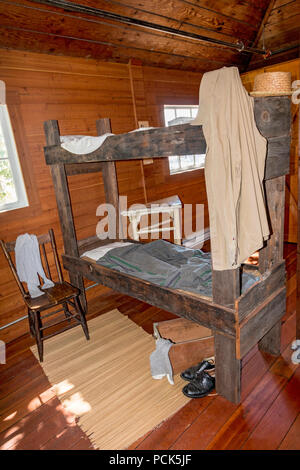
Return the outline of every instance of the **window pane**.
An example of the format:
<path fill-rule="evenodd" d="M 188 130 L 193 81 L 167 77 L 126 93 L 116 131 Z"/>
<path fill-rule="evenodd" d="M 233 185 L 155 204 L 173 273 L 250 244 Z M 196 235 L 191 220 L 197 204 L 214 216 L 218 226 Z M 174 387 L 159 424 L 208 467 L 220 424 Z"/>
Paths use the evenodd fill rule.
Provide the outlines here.
<path fill-rule="evenodd" d="M 8 158 L 8 156 L 6 147 L 4 139 L 3 130 L 1 124 L 0 125 L 0 159 L 4 158 Z"/>
<path fill-rule="evenodd" d="M 180 156 L 181 167 L 182 169 L 186 169 L 194 166 L 194 155 L 186 155 L 184 156 Z"/>
<path fill-rule="evenodd" d="M 198 167 L 204 166 L 205 160 L 205 154 L 201 154 L 199 155 L 195 155 L 195 165 Z"/>
<path fill-rule="evenodd" d="M 28 202 L 27 197 L 16 147 L 10 120 L 8 110 L 6 105 L 0 105 L 0 212 L 2 212 L 28 206 Z"/>
<path fill-rule="evenodd" d="M 198 105 L 190 105 L 181 106 L 171 105 L 166 105 L 164 109 L 166 126 L 185 124 L 193 120 L 196 116 L 198 112 Z M 205 155 L 188 155 L 184 156 L 169 156 L 169 164 L 170 174 L 193 170 L 193 169 L 204 168 Z"/>
<path fill-rule="evenodd" d="M 165 108 L 164 112 L 165 116 L 165 123 L 167 127 L 168 125 L 168 123 L 175 118 L 175 110 L 171 108 L 172 109 L 168 108 Z"/>
<path fill-rule="evenodd" d="M 176 117 L 191 117 L 190 109 L 188 108 L 177 108 L 176 111 Z"/>
<path fill-rule="evenodd" d="M 171 171 L 175 171 L 179 169 L 180 167 L 179 161 L 179 157 L 177 156 L 170 156 L 169 159 L 169 167 Z"/>
<path fill-rule="evenodd" d="M 5 204 L 12 203 L 17 201 L 17 195 L 15 189 L 11 168 L 8 160 L 0 160 L 0 205 Z"/>

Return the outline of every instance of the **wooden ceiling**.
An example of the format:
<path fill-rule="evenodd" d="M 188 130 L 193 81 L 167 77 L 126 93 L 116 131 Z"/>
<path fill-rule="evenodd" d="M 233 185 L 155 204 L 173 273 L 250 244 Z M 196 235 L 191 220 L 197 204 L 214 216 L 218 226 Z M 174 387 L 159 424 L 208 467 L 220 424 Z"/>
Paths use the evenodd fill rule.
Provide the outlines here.
<path fill-rule="evenodd" d="M 276 56 L 281 61 L 298 56 L 299 38 L 299 0 L 127 0 L 83 0 L 69 1 L 71 7 L 79 4 L 92 9 L 90 14 L 50 5 L 51 1 L 9 0 L 0 0 L 0 47 L 61 55 L 83 57 L 127 63 L 131 60 L 147 65 L 202 72 L 225 66 L 236 65 L 242 71 L 261 63 L 267 65 L 270 60 L 276 61 Z M 247 47 L 263 48 L 262 35 L 264 23 L 264 37 L 266 48 L 288 49 L 265 60 L 260 54 L 252 54 L 220 45 L 142 27 L 138 25 L 130 25 L 113 20 L 99 17 L 95 8 L 157 25 L 211 38 L 234 44 L 242 42 Z"/>
<path fill-rule="evenodd" d="M 263 42 L 271 51 L 278 52 L 268 59 L 267 64 L 279 63 L 288 60 L 300 57 L 300 0 L 295 0 L 291 1 L 287 0 L 275 0 L 269 12 L 264 29 L 261 33 L 257 45 L 258 48 L 263 48 Z M 265 65 L 264 58 L 255 54 L 252 58 L 249 69 L 257 68 Z"/>

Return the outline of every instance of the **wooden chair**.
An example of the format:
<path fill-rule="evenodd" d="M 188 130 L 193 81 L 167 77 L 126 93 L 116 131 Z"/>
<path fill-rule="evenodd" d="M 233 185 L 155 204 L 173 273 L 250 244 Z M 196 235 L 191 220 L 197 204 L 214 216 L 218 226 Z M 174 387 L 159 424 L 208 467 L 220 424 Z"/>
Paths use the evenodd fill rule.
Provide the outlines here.
<path fill-rule="evenodd" d="M 79 301 L 80 290 L 72 285 L 64 281 L 57 253 L 53 230 L 51 228 L 48 233 L 37 237 L 40 248 L 42 263 L 46 276 L 54 282 L 54 288 L 42 289 L 44 294 L 35 298 L 31 297 L 24 287 L 18 276 L 15 265 L 11 257 L 10 253 L 14 251 L 15 246 L 15 242 L 4 242 L 0 240 L 1 247 L 8 262 L 20 290 L 28 311 L 29 326 L 31 335 L 36 339 L 40 362 L 43 362 L 43 342 L 49 338 L 78 325 L 82 326 L 86 338 L 89 339 L 89 334 L 84 312 Z M 54 281 L 51 275 L 45 245 L 50 243 L 55 265 L 58 282 Z M 47 335 L 44 335 L 44 331 L 49 328 L 55 327 L 60 324 L 66 322 L 71 323 Z M 53 321 L 44 323 L 44 319 L 61 312 L 64 312 L 63 318 L 57 318 Z M 55 308 L 59 304 L 63 308 L 45 313 L 42 317 L 42 312 Z"/>

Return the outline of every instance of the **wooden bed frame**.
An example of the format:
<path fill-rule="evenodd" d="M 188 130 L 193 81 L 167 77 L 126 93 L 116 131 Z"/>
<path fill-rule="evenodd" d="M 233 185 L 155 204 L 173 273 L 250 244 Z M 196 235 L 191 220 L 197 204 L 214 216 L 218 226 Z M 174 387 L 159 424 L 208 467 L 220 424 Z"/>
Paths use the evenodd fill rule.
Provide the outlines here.
<path fill-rule="evenodd" d="M 240 296 L 240 269 L 213 272 L 212 298 L 159 286 L 126 274 L 99 265 L 89 259 L 79 257 L 83 252 L 104 243 L 95 237 L 77 242 L 68 187 L 67 175 L 101 171 L 104 183 L 106 202 L 113 204 L 118 211 L 119 197 L 115 161 L 205 153 L 206 145 L 201 126 L 181 125 L 110 136 L 98 150 L 86 155 L 75 155 L 60 147 L 60 137 L 57 120 L 44 122 L 47 145 L 44 150 L 46 162 L 51 168 L 64 244 L 63 266 L 69 271 L 70 281 L 84 292 L 83 276 L 120 292 L 198 323 L 211 329 L 214 335 L 216 370 L 216 389 L 218 393 L 234 403 L 239 403 L 241 398 L 241 360 L 256 343 L 262 351 L 276 355 L 280 354 L 281 319 L 286 309 L 285 264 L 283 257 L 285 175 L 289 173 L 290 135 L 291 120 L 290 113 L 290 99 L 286 97 L 255 98 L 254 112 L 258 128 L 268 141 L 268 149 L 265 172 L 265 186 L 268 211 L 272 233 L 270 238 L 260 251 L 257 272 L 259 279 L 248 291 Z M 109 119 L 102 119 L 96 122 L 98 135 L 111 131 Z"/>

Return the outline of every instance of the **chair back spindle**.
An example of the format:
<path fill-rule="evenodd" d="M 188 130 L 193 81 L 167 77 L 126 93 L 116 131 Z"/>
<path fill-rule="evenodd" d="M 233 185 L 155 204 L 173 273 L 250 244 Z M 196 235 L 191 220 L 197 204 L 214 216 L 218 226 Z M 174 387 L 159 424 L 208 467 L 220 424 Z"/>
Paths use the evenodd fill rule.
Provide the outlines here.
<path fill-rule="evenodd" d="M 50 229 L 49 232 L 50 240 L 52 248 L 52 251 L 54 256 L 54 260 L 59 281 L 61 284 L 63 281 L 63 277 L 61 268 L 60 263 L 58 257 L 55 239 L 53 229 Z"/>
<path fill-rule="evenodd" d="M 41 256 L 41 260 L 44 270 L 46 274 L 47 278 L 52 280 L 51 274 L 48 261 L 47 255 L 44 242 L 40 244 Z"/>

